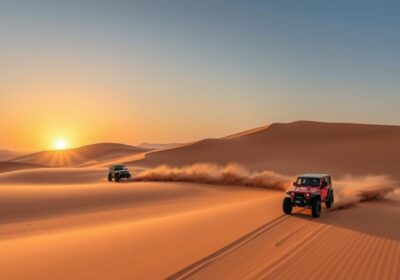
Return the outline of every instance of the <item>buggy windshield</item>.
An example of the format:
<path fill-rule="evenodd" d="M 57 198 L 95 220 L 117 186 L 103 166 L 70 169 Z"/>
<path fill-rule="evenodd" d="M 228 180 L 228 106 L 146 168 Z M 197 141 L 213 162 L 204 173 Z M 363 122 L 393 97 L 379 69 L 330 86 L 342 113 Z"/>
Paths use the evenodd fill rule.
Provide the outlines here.
<path fill-rule="evenodd" d="M 126 170 L 126 167 L 123 165 L 117 165 L 119 166 L 115 166 L 114 169 L 115 170 Z"/>
<path fill-rule="evenodd" d="M 297 185 L 300 186 L 311 186 L 315 187 L 320 185 L 320 179 L 318 178 L 305 178 L 299 177 L 297 180 Z"/>

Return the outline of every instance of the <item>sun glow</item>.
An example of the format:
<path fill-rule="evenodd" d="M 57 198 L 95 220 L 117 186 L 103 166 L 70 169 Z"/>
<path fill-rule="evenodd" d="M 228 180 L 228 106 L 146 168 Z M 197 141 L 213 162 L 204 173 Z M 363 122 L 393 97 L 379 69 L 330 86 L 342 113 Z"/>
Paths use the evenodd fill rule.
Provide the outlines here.
<path fill-rule="evenodd" d="M 57 150 L 63 150 L 67 148 L 67 141 L 66 143 L 65 139 L 57 139 L 54 143 L 54 148 Z"/>

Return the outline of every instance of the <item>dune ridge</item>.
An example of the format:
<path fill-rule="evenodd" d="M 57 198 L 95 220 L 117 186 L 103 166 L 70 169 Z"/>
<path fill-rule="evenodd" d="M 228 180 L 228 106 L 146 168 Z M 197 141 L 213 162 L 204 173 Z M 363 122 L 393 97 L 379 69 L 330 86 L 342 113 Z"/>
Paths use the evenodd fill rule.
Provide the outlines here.
<path fill-rule="evenodd" d="M 21 156 L 24 154 L 21 152 L 13 151 L 2 149 L 0 149 L 0 161 L 4 161 Z"/>
<path fill-rule="evenodd" d="M 73 149 L 46 151 L 39 152 L 8 160 L 11 162 L 17 162 L 35 164 L 39 164 L 56 167 L 67 167 L 92 164 L 97 164 L 100 162 L 113 159 L 117 159 L 124 156 L 137 154 L 149 151 L 150 149 L 115 143 L 100 143 L 96 144 L 88 145 Z"/>

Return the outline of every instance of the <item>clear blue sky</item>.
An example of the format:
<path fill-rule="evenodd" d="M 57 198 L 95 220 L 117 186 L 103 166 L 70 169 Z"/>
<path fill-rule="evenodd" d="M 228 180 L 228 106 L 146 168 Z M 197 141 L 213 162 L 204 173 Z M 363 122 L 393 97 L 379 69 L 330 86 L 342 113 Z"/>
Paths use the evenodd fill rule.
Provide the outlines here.
<path fill-rule="evenodd" d="M 285 122 L 304 119 L 326 121 L 390 124 L 400 124 L 400 3 L 393 1 L 135 1 L 0 1 L 0 125 L 10 130 L 13 140 L 1 142 L 0 146 L 28 148 L 21 133 L 13 132 L 5 120 L 10 113 L 14 115 L 16 124 L 29 120 L 35 129 L 46 135 L 91 132 L 88 137 L 76 137 L 75 145 L 91 141 L 115 141 L 134 143 L 143 141 L 164 142 L 187 141 L 207 137 L 215 137 L 274 122 Z M 104 126 L 114 126 L 116 132 L 109 134 L 100 129 Z M 41 147 L 43 141 L 38 138 L 32 147 Z M 120 132 L 127 129 L 132 133 Z"/>

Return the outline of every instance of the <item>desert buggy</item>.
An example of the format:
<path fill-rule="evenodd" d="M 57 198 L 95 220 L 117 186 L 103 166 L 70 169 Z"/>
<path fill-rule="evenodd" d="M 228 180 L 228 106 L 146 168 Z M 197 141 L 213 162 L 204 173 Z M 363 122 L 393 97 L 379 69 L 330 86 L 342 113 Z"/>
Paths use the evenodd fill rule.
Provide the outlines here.
<path fill-rule="evenodd" d="M 321 204 L 324 203 L 328 209 L 332 207 L 334 202 L 334 196 L 332 184 L 332 179 L 330 175 L 326 174 L 305 174 L 298 177 L 292 188 L 286 194 L 283 201 L 283 210 L 285 214 L 291 214 L 293 207 L 298 207 L 311 208 L 312 216 L 316 218 L 321 216 Z"/>
<path fill-rule="evenodd" d="M 131 177 L 131 175 L 128 169 L 125 165 L 119 164 L 117 165 L 113 165 L 109 167 L 108 176 L 108 181 L 112 181 L 113 177 L 115 181 L 115 182 L 119 182 L 121 178 L 125 178 L 129 180 Z"/>

